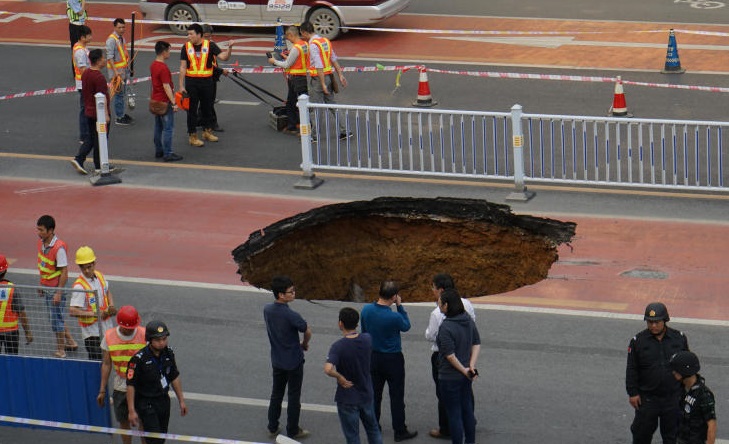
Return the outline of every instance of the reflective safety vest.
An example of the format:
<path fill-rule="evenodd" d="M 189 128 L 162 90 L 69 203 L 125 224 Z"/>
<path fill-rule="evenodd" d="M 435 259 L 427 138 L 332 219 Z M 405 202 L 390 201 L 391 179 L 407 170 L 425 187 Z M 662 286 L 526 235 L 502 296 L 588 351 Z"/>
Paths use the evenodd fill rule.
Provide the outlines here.
<path fill-rule="evenodd" d="M 299 57 L 297 59 L 286 71 L 288 74 L 298 76 L 306 76 L 309 63 L 308 58 L 309 47 L 306 41 L 300 40 L 292 45 L 297 49 L 299 53 Z"/>
<path fill-rule="evenodd" d="M 56 241 L 52 247 L 44 254 L 43 242 L 39 239 L 38 244 L 38 252 L 37 265 L 40 272 L 40 283 L 44 286 L 57 287 L 59 282 L 59 278 L 62 273 L 56 267 L 56 263 L 57 253 L 60 248 L 64 248 L 67 251 L 66 243 L 56 237 Z"/>
<path fill-rule="evenodd" d="M 109 38 L 113 38 L 116 42 L 117 52 L 122 56 L 120 61 L 107 60 L 107 67 L 110 68 L 122 69 L 127 67 L 129 58 L 128 54 L 122 41 L 115 33 L 111 33 Z"/>
<path fill-rule="evenodd" d="M 132 339 L 126 341 L 119 337 L 117 327 L 109 329 L 105 332 L 105 338 L 109 351 L 109 353 L 114 369 L 119 377 L 126 379 L 127 371 L 127 366 L 129 361 L 133 355 L 146 346 L 145 331 L 144 327 L 138 326 Z"/>
<path fill-rule="evenodd" d="M 82 49 L 86 52 L 87 58 L 89 52 L 88 48 L 77 42 L 73 47 L 72 52 L 72 61 L 77 89 L 81 90 L 81 79 L 82 73 L 81 68 L 77 66 L 76 58 L 75 55 L 78 50 Z"/>
<path fill-rule="evenodd" d="M 322 37 L 313 38 L 309 43 L 311 45 L 317 45 L 319 49 L 324 67 L 323 70 L 324 74 L 327 75 L 332 73 L 332 66 L 331 61 L 332 47 L 330 41 L 326 38 Z M 309 60 L 309 72 L 311 76 L 318 76 L 317 69 L 311 65 L 311 60 Z"/>
<path fill-rule="evenodd" d="M 79 317 L 78 321 L 81 326 L 86 327 L 90 326 L 97 322 L 98 318 L 94 315 L 97 314 L 97 305 L 99 312 L 106 311 L 109 305 L 108 300 L 108 295 L 109 291 L 108 284 L 100 271 L 95 271 L 95 274 L 101 285 L 103 294 L 98 296 L 101 302 L 97 304 L 97 296 L 94 292 L 94 289 L 83 274 L 78 277 L 74 283 L 74 287 L 77 284 L 81 285 L 87 292 L 85 293 L 86 301 L 86 306 L 85 311 L 93 315 L 91 316 Z"/>
<path fill-rule="evenodd" d="M 74 24 L 83 24 L 88 17 L 86 9 L 79 13 L 75 12 L 67 2 L 67 7 L 66 12 L 70 22 Z"/>
<path fill-rule="evenodd" d="M 14 331 L 18 330 L 18 316 L 12 309 L 12 304 L 14 289 L 9 281 L 3 280 L 0 284 L 7 285 L 10 287 L 0 289 L 0 333 Z"/>
<path fill-rule="evenodd" d="M 207 63 L 209 55 L 209 47 L 210 43 L 209 40 L 203 40 L 199 58 L 196 54 L 193 44 L 188 41 L 185 46 L 189 65 L 186 71 L 186 76 L 189 77 L 202 78 L 211 77 L 213 73 L 213 66 L 207 67 Z"/>

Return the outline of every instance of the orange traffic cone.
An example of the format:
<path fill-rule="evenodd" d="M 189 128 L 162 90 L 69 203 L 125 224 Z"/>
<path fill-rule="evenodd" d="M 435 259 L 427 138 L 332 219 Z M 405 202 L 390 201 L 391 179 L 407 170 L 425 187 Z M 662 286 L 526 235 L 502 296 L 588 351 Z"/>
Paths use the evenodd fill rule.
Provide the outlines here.
<path fill-rule="evenodd" d="M 615 117 L 633 117 L 633 114 L 628 113 L 626 101 L 621 78 L 620 76 L 617 76 L 616 81 L 614 92 L 614 97 L 613 104 L 609 111 L 608 115 Z"/>
<path fill-rule="evenodd" d="M 419 85 L 418 89 L 417 100 L 411 105 L 419 107 L 431 107 L 437 105 L 437 102 L 433 100 L 430 90 L 428 81 L 426 67 L 419 68 Z"/>

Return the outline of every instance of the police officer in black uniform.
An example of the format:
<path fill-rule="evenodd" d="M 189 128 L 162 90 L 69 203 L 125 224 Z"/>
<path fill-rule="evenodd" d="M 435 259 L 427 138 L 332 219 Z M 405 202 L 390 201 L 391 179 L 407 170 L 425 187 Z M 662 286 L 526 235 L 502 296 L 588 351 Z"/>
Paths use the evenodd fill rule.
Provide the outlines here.
<path fill-rule="evenodd" d="M 680 395 L 680 383 L 674 378 L 669 363 L 670 359 L 675 353 L 688 350 L 687 339 L 682 332 L 668 327 L 666 324 L 670 319 L 666 306 L 658 301 L 647 305 L 644 317 L 648 327 L 633 337 L 629 344 L 627 360 L 626 385 L 630 405 L 635 409 L 635 416 L 631 428 L 634 444 L 650 444 L 660 418 L 660 431 L 664 444 L 675 444 L 678 424 L 678 403 Z"/>
<path fill-rule="evenodd" d="M 698 373 L 700 366 L 698 358 L 694 353 L 687 351 L 675 353 L 670 361 L 671 368 L 676 379 L 682 383 L 684 391 L 680 404 L 680 417 L 677 444 L 715 444 L 717 425 L 715 410 L 715 399 L 713 393 L 705 384 L 704 378 Z"/>
<path fill-rule="evenodd" d="M 181 416 L 185 416 L 187 412 L 177 367 L 173 351 L 167 346 L 170 333 L 165 323 L 160 321 L 150 321 L 146 327 L 146 339 L 148 344 L 131 358 L 128 365 L 127 378 L 127 402 L 129 413 L 129 423 L 133 428 L 141 424 L 141 429 L 147 432 L 167 433 L 170 414 L 170 399 L 168 393 L 171 385 L 175 393 L 180 405 Z M 164 443 L 164 439 L 146 437 L 147 444 Z"/>

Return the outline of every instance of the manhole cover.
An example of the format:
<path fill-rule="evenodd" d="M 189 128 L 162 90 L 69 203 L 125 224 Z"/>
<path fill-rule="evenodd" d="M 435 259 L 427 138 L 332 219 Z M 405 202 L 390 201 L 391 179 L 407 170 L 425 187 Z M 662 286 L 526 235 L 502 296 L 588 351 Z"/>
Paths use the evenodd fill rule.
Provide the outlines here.
<path fill-rule="evenodd" d="M 621 273 L 621 276 L 628 277 L 644 279 L 668 279 L 668 274 L 664 272 L 654 270 L 644 269 L 635 269 Z"/>

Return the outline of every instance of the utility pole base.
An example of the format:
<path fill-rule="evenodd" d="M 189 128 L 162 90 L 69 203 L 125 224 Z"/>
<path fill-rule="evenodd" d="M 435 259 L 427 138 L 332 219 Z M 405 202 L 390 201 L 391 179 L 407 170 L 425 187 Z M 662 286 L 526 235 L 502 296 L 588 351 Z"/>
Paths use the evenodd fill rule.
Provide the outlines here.
<path fill-rule="evenodd" d="M 89 178 L 90 181 L 93 186 L 101 186 L 121 183 L 122 179 L 116 175 L 112 173 L 105 173 L 103 174 L 95 175 Z"/>
<path fill-rule="evenodd" d="M 294 188 L 301 189 L 315 189 L 323 183 L 322 179 L 318 178 L 313 174 L 304 174 L 300 180 L 295 183 Z"/>
<path fill-rule="evenodd" d="M 527 191 L 526 187 L 522 190 L 516 190 L 511 193 L 506 197 L 505 201 L 526 202 L 528 201 L 535 196 L 536 192 Z"/>

